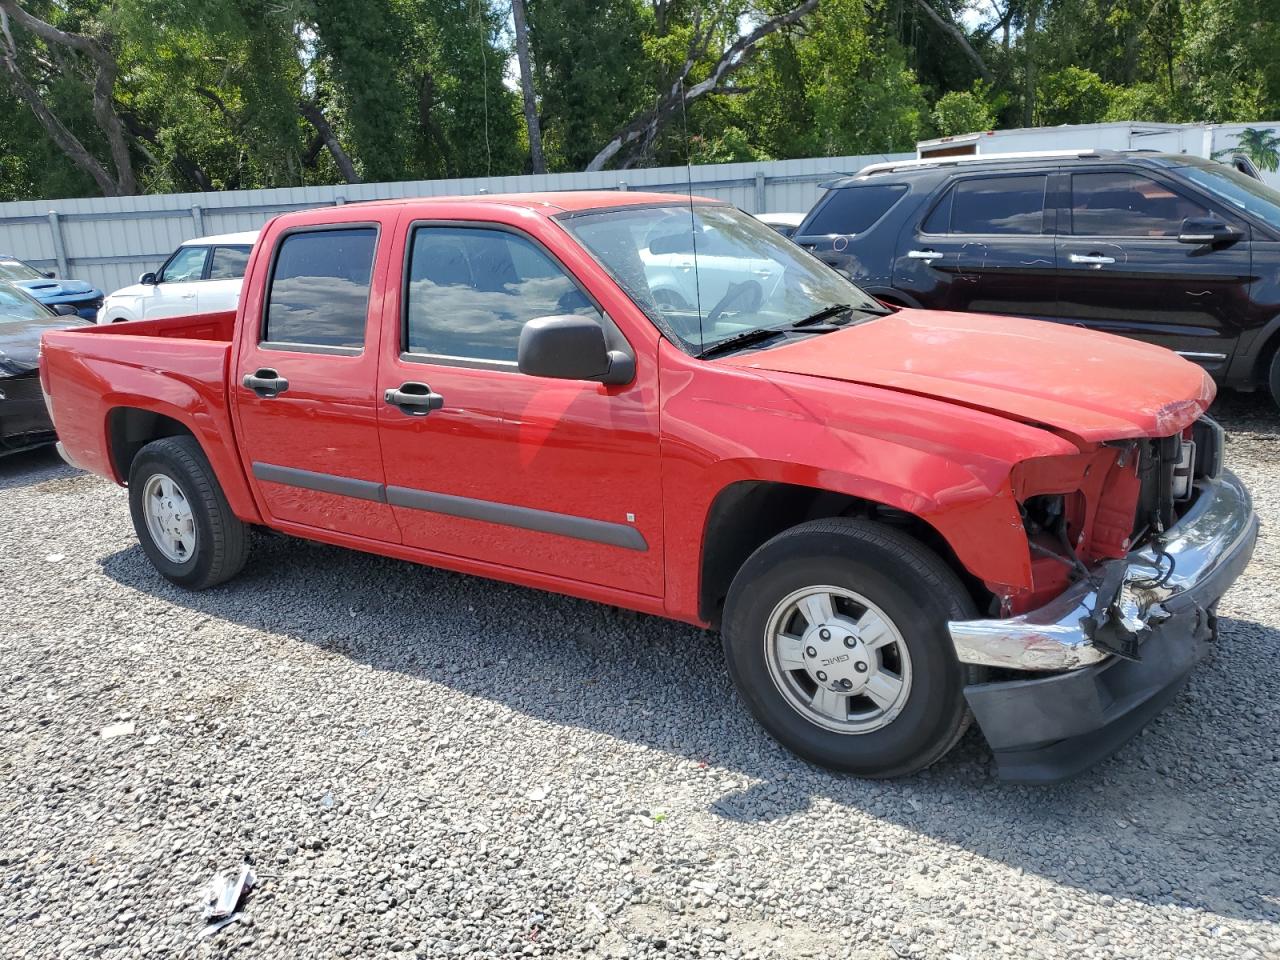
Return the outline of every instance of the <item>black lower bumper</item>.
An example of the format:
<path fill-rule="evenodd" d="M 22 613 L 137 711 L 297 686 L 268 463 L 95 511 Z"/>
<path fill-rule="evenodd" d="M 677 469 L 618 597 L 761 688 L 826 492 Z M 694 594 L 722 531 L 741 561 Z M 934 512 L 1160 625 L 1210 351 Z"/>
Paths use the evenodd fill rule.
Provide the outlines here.
<path fill-rule="evenodd" d="M 1208 609 L 1198 607 L 1182 612 L 1155 626 L 1141 649 L 1141 660 L 1131 661 L 1114 657 L 1089 667 L 1043 677 L 970 685 L 965 694 L 981 729 L 993 750 L 1001 779 L 1020 783 L 1049 783 L 1067 779 L 1111 755 L 1135 735 L 1180 691 L 1195 664 L 1203 657 L 1216 633 L 1216 619 Z"/>

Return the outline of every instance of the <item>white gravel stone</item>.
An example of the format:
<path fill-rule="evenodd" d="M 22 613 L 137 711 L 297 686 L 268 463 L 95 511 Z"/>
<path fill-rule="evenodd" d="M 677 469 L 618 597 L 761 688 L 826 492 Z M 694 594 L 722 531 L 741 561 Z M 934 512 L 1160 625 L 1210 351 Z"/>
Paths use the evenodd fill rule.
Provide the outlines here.
<path fill-rule="evenodd" d="M 994 781 L 989 754 L 974 732 L 941 764 L 907 781 L 871 782 L 834 775 L 802 763 L 766 738 L 734 696 L 714 637 L 690 627 L 551 595 L 298 541 L 261 536 L 240 579 L 199 595 L 173 588 L 151 569 L 133 537 L 124 492 L 43 452 L 0 459 L 0 940 L 6 957 L 232 957 L 527 957 L 1168 958 L 1256 960 L 1280 956 L 1280 548 L 1280 420 L 1262 398 L 1228 397 L 1222 414 L 1229 430 L 1228 462 L 1251 486 L 1265 524 L 1253 565 L 1221 605 L 1221 646 L 1147 733 L 1077 781 L 1045 790 Z M 197 943 L 200 889 L 215 871 L 248 859 L 259 876 L 238 922 Z M 146 734 L 105 739 L 98 732 L 123 722 Z"/>

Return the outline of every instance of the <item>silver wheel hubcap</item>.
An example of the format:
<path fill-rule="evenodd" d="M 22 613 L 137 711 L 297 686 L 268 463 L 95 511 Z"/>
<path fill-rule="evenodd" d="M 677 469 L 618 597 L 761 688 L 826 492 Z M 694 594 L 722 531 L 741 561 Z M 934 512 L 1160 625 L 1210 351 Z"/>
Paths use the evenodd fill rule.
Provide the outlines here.
<path fill-rule="evenodd" d="M 908 700 L 911 684 L 911 659 L 904 640 L 893 622 L 870 600 L 847 589 L 826 585 L 809 587 L 793 592 L 777 604 L 770 616 L 765 635 L 766 662 L 774 684 L 790 706 L 812 723 L 841 734 L 865 734 L 884 728 L 896 718 Z"/>
<path fill-rule="evenodd" d="M 145 483 L 142 496 L 144 513 L 148 530 L 153 543 L 168 560 L 177 563 L 186 563 L 194 555 L 196 547 L 196 530 L 193 511 L 184 491 L 169 476 L 157 474 L 150 477 Z"/>

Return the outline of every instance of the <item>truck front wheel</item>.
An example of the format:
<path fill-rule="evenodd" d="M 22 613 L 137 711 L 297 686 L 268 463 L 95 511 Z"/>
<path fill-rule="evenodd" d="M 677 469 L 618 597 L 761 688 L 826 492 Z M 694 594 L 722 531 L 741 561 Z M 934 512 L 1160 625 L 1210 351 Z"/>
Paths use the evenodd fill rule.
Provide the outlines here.
<path fill-rule="evenodd" d="M 935 555 L 907 535 L 875 523 L 839 518 L 809 522 L 783 532 L 757 549 L 737 574 L 727 598 L 722 634 L 730 675 L 754 715 L 774 738 L 801 757 L 826 767 L 871 778 L 908 775 L 937 761 L 960 739 L 971 718 L 962 691 L 967 678 L 950 645 L 946 621 L 974 617 L 973 603 L 954 573 Z"/>
<path fill-rule="evenodd" d="M 197 441 L 189 436 L 174 436 L 153 441 L 140 450 L 131 464 L 129 479 L 130 509 L 135 530 L 144 551 L 155 568 L 171 582 L 198 591 L 221 583 L 235 576 L 245 564 L 249 548 L 249 527 L 233 514 L 212 470 Z"/>

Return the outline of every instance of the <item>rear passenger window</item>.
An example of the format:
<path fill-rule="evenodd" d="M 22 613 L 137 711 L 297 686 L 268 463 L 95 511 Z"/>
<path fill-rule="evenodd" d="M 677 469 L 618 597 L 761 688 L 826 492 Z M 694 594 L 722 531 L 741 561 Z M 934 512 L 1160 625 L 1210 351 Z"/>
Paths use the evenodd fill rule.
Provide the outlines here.
<path fill-rule="evenodd" d="M 271 278 L 262 339 L 273 343 L 360 349 L 363 345 L 377 232 L 372 226 L 308 231 L 286 235 L 278 247 Z"/>
<path fill-rule="evenodd" d="M 214 248 L 208 274 L 208 279 L 213 280 L 243 278 L 251 247 L 243 246 L 220 246 Z"/>
<path fill-rule="evenodd" d="M 418 227 L 412 235 L 406 303 L 405 351 L 412 354 L 480 361 L 516 362 L 520 331 L 527 320 L 545 316 L 575 314 L 600 318 L 600 313 L 572 279 L 542 249 L 525 237 L 499 230 L 463 227 Z"/>
<path fill-rule="evenodd" d="M 1183 219 L 1209 216 L 1209 211 L 1199 204 L 1182 196 L 1164 185 L 1144 176 L 1120 172 L 1100 172 L 1072 175 L 1072 235 L 1100 236 L 1178 237 Z"/>
<path fill-rule="evenodd" d="M 858 234 L 868 229 L 879 220 L 905 195 L 907 188 L 902 185 L 879 185 L 838 188 L 830 191 L 827 198 L 810 223 L 800 233 L 805 236 L 822 236 L 836 234 Z"/>
<path fill-rule="evenodd" d="M 1043 230 L 1044 208 L 1047 177 L 1043 175 L 1025 175 L 963 180 L 956 184 L 952 192 L 949 233 L 961 234 L 1040 234 Z"/>

